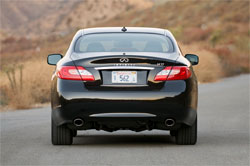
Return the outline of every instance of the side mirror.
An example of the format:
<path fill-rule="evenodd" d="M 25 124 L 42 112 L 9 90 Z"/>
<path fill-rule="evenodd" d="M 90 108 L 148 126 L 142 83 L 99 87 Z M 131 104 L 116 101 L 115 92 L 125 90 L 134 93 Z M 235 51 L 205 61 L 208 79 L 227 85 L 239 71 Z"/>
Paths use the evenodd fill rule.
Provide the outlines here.
<path fill-rule="evenodd" d="M 47 58 L 47 63 L 50 65 L 56 65 L 59 60 L 62 59 L 63 56 L 60 54 L 49 54 Z"/>
<path fill-rule="evenodd" d="M 199 57 L 197 55 L 191 54 L 186 54 L 185 57 L 186 58 L 189 60 L 192 65 L 197 65 L 199 62 Z"/>

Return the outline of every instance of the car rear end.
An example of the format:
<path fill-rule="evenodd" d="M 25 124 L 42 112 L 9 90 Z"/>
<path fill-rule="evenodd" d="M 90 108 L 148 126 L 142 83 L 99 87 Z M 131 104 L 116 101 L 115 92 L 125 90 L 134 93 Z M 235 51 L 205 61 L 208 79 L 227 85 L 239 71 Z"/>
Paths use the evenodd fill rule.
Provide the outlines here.
<path fill-rule="evenodd" d="M 163 48 L 161 49 L 157 46 L 152 46 L 152 41 L 147 48 L 147 33 L 137 33 L 136 45 L 130 40 L 135 39 L 135 33 L 127 33 L 125 37 L 112 33 L 106 33 L 99 38 L 100 34 L 95 34 L 97 38 L 91 38 L 91 34 L 83 35 L 74 41 L 68 52 L 69 56 L 63 59 L 58 63 L 57 68 L 52 80 L 52 116 L 54 123 L 58 126 L 66 125 L 71 131 L 94 129 L 98 130 L 113 131 L 124 129 L 139 131 L 156 129 L 176 131 L 184 125 L 191 126 L 196 120 L 197 96 L 197 82 L 191 64 L 181 55 L 173 40 L 164 33 L 160 34 L 155 34 L 149 33 L 149 40 L 159 40 L 158 35 L 166 39 L 167 46 L 164 53 L 164 45 L 159 43 Z M 155 39 L 151 35 L 157 35 Z M 118 41 L 123 41 L 119 43 L 113 44 Z M 110 45 L 115 47 L 110 49 Z M 144 48 L 144 50 L 139 49 Z"/>

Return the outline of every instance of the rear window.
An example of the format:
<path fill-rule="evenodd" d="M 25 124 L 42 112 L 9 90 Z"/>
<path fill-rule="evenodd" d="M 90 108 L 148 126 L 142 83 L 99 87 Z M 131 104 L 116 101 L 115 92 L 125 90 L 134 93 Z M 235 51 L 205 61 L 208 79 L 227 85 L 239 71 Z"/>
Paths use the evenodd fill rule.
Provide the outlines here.
<path fill-rule="evenodd" d="M 138 33 L 129 33 L 125 32 L 127 33 L 112 33 L 92 34 L 84 35 L 77 40 L 75 47 L 75 52 L 81 53 L 94 52 L 154 52 L 169 53 L 174 51 L 174 48 L 171 39 L 165 36 L 156 34 Z"/>

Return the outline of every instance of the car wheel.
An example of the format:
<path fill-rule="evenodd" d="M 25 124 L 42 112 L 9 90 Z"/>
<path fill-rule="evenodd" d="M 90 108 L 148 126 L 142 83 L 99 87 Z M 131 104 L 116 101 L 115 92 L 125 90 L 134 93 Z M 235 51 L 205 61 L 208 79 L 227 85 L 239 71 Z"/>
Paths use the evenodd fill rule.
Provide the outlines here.
<path fill-rule="evenodd" d="M 75 137 L 77 136 L 77 130 L 72 130 L 72 136 Z"/>
<path fill-rule="evenodd" d="M 51 126 L 51 134 L 52 144 L 55 145 L 71 145 L 73 143 L 72 130 L 71 130 L 65 125 L 60 126 L 56 126 L 54 122 L 53 121 L 52 119 Z"/>
<path fill-rule="evenodd" d="M 178 131 L 177 129 L 176 138 L 176 144 L 183 145 L 192 145 L 196 144 L 197 138 L 197 117 L 193 125 L 191 126 L 182 126 Z"/>

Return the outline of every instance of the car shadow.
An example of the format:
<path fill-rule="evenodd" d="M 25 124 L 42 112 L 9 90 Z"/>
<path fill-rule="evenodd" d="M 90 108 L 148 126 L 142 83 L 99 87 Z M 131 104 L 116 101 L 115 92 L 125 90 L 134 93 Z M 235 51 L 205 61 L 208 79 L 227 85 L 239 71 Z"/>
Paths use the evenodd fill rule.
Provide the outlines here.
<path fill-rule="evenodd" d="M 148 135 L 140 134 L 142 135 L 134 134 L 136 135 L 128 134 L 121 134 L 117 135 L 107 134 L 88 134 L 86 135 L 82 134 L 73 138 L 74 140 L 72 141 L 74 141 L 73 145 L 121 145 L 127 145 L 125 146 L 132 145 L 143 145 L 141 146 L 148 145 L 175 145 L 175 138 L 167 134 L 166 135 L 160 134 L 151 134 L 153 135 L 147 134 Z"/>

